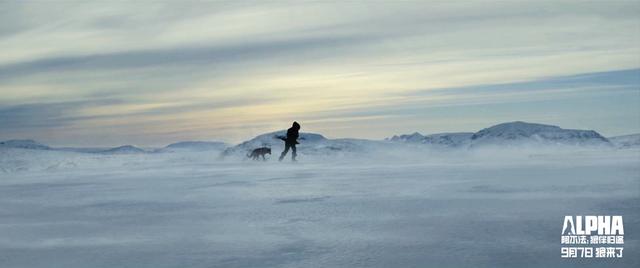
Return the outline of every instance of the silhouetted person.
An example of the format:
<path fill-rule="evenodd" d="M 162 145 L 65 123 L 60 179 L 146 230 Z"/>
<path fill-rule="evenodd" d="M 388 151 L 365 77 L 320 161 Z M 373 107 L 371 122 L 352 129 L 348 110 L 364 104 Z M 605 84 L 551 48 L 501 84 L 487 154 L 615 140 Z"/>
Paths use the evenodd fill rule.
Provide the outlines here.
<path fill-rule="evenodd" d="M 297 157 L 296 148 L 296 144 L 298 144 L 297 140 L 299 136 L 299 132 L 300 126 L 297 122 L 293 122 L 293 123 L 292 127 L 287 130 L 287 132 L 286 137 L 278 137 L 281 139 L 285 142 L 285 148 L 281 155 L 279 159 L 281 162 L 286 155 L 290 148 L 292 151 L 292 161 L 296 161 L 296 155 Z"/>

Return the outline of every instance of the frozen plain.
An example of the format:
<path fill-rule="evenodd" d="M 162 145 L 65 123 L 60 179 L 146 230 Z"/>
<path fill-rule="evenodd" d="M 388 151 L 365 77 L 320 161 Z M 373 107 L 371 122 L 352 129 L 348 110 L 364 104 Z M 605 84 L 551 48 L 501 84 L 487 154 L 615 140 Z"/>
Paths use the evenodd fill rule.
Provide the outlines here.
<path fill-rule="evenodd" d="M 640 150 L 585 151 L 531 154 L 495 152 L 434 155 L 405 154 L 401 157 L 323 158 L 302 157 L 299 163 L 262 162 L 219 159 L 217 154 L 205 152 L 120 155 L 104 155 L 67 152 L 13 149 L 0 151 L 0 267 L 604 267 L 640 267 Z M 623 215 L 625 227 L 624 257 L 620 259 L 569 260 L 560 258 L 562 220 L 565 215 Z"/>

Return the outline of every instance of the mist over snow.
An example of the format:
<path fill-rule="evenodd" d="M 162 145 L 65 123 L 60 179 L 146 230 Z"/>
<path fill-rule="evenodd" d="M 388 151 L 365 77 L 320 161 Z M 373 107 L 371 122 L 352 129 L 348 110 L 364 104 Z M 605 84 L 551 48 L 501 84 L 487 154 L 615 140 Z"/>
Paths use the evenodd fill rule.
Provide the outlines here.
<path fill-rule="evenodd" d="M 624 258 L 615 260 L 614 267 L 637 267 L 640 263 L 640 244 L 633 231 L 640 216 L 640 147 L 634 146 L 635 136 L 607 139 L 592 131 L 568 130 L 553 126 L 515 122 L 490 127 L 474 133 L 458 133 L 397 136 L 386 140 L 330 139 L 319 134 L 301 133 L 298 162 L 276 161 L 283 142 L 275 137 L 283 131 L 263 134 L 236 145 L 213 142 L 180 142 L 161 148 L 141 148 L 130 146 L 111 148 L 54 148 L 28 140 L 0 142 L 0 259 L 3 267 L 380 267 L 599 267 L 611 264 L 605 260 L 568 262 L 560 258 L 560 236 L 563 217 L 568 214 L 598 215 L 602 214 L 623 215 L 627 229 Z M 271 147 L 273 154 L 265 161 L 253 161 L 246 158 L 247 150 L 261 146 Z"/>

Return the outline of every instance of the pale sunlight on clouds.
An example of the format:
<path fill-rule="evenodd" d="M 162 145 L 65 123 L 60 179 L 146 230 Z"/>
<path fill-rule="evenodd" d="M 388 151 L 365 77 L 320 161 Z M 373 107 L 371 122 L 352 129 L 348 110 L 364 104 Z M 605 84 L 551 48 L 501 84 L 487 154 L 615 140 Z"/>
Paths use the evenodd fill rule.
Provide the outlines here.
<path fill-rule="evenodd" d="M 640 18 L 640 2 L 634 1 L 481 1 L 341 2 L 225 2 L 177 1 L 93 2 L 73 1 L 55 2 L 0 2 L 0 126 L 0 139 L 31 138 L 54 145 L 116 145 L 125 143 L 152 146 L 183 140 L 219 140 L 237 142 L 265 132 L 286 128 L 294 119 L 303 123 L 303 129 L 335 137 L 357 137 L 378 139 L 400 133 L 421 132 L 473 131 L 495 123 L 518 120 L 594 129 L 606 135 L 640 132 Z M 597 109 L 597 116 L 587 116 Z"/>

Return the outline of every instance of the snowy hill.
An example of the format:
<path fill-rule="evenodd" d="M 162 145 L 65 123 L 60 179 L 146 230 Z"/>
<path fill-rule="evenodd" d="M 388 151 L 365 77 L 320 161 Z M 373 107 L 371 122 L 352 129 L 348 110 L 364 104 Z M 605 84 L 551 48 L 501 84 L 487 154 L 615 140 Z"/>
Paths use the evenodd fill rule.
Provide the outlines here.
<path fill-rule="evenodd" d="M 283 141 L 277 138 L 279 136 L 286 136 L 286 130 L 282 130 L 280 131 L 272 132 L 260 135 L 250 140 L 243 142 L 237 146 L 250 148 L 259 147 L 271 147 L 276 146 L 283 145 Z M 300 142 L 304 141 L 304 144 L 314 144 L 328 140 L 325 137 L 319 134 L 311 133 L 307 133 L 301 132 L 299 135 L 299 140 Z"/>
<path fill-rule="evenodd" d="M 301 132 L 299 140 L 300 144 L 297 145 L 298 155 L 306 156 L 334 158 L 339 156 L 370 155 L 381 155 L 380 152 L 389 152 L 396 148 L 408 148 L 399 144 L 386 141 L 347 138 L 339 139 L 328 139 L 319 134 Z M 272 149 L 273 157 L 277 157 L 284 148 L 284 142 L 276 137 L 285 135 L 286 131 L 283 130 L 260 135 L 252 139 L 235 146 L 227 148 L 222 155 L 226 157 L 232 156 L 245 158 L 247 153 L 255 148 L 264 147 L 268 147 Z"/>
<path fill-rule="evenodd" d="M 537 146 L 541 145 L 548 146 L 611 146 L 611 142 L 595 131 L 591 130 L 584 130 L 564 129 L 557 126 L 522 122 L 519 121 L 500 124 L 481 130 L 471 136 L 471 140 L 470 147 L 489 146 Z"/>
<path fill-rule="evenodd" d="M 424 151 L 411 144 L 407 144 L 388 141 L 378 140 L 355 139 L 351 138 L 329 139 L 319 134 L 311 133 L 300 133 L 299 145 L 297 145 L 298 155 L 305 156 L 311 156 L 315 158 L 326 158 L 333 159 L 341 157 L 355 158 L 359 159 L 363 158 L 405 156 L 409 152 Z M 246 154 L 255 148 L 264 147 L 268 147 L 272 149 L 273 158 L 278 157 L 284 148 L 284 142 L 274 137 L 281 135 L 285 135 L 286 131 L 278 131 L 260 135 L 252 139 L 235 146 L 229 148 L 223 152 L 222 156 L 227 157 L 246 158 Z"/>
<path fill-rule="evenodd" d="M 43 144 L 37 142 L 33 140 L 6 140 L 8 141 L 4 141 L 0 142 L 0 148 L 13 148 L 28 149 L 47 150 L 51 149 L 51 148 Z"/>
<path fill-rule="evenodd" d="M 614 145 L 617 148 L 623 149 L 636 148 L 640 148 L 640 132 L 639 134 L 635 134 L 620 136 L 612 137 L 608 138 Z"/>
<path fill-rule="evenodd" d="M 387 138 L 386 140 L 394 142 L 398 142 L 417 143 L 423 143 L 425 138 L 426 137 L 417 132 L 412 133 L 414 134 L 395 135 L 391 138 Z"/>
<path fill-rule="evenodd" d="M 99 153 L 108 154 L 130 154 L 145 153 L 146 151 L 137 147 L 130 145 L 123 145 L 125 146 L 121 146 L 110 149 L 105 150 Z"/>
<path fill-rule="evenodd" d="M 423 143 L 440 146 L 449 147 L 464 147 L 468 146 L 469 141 L 473 133 L 463 132 L 457 133 L 448 133 L 434 134 L 425 136 Z"/>
<path fill-rule="evenodd" d="M 260 135 L 254 138 L 232 147 L 227 148 L 223 153 L 224 156 L 237 155 L 244 155 L 248 152 L 256 148 L 263 147 L 267 147 L 272 148 L 273 154 L 276 154 L 276 151 L 281 151 L 284 147 L 284 142 L 276 137 L 281 136 L 286 136 L 286 130 L 282 130 L 280 131 L 272 132 Z M 298 139 L 300 143 L 297 147 L 299 149 L 309 148 L 317 146 L 327 141 L 325 137 L 319 134 L 301 132 Z"/>
<path fill-rule="evenodd" d="M 387 139 L 388 141 L 395 142 L 411 143 L 429 145 L 436 147 L 464 147 L 468 145 L 471 137 L 474 133 L 467 132 L 451 133 L 444 133 L 432 134 L 424 136 L 417 132 L 409 135 L 392 136 L 394 137 Z"/>
<path fill-rule="evenodd" d="M 547 146 L 611 146 L 609 140 L 593 130 L 584 130 L 564 129 L 557 126 L 516 121 L 516 122 L 503 123 L 483 129 L 475 133 L 466 132 L 423 135 L 417 132 L 413 134 L 394 136 L 385 140 L 397 143 L 428 145 L 434 148 L 474 148 L 491 146 L 496 147 Z M 633 140 L 630 136 L 628 139 Z"/>
<path fill-rule="evenodd" d="M 228 147 L 227 143 L 219 142 L 195 141 L 182 141 L 184 142 L 179 142 L 168 145 L 165 147 L 158 150 L 158 152 L 166 152 L 187 151 L 222 151 Z"/>

